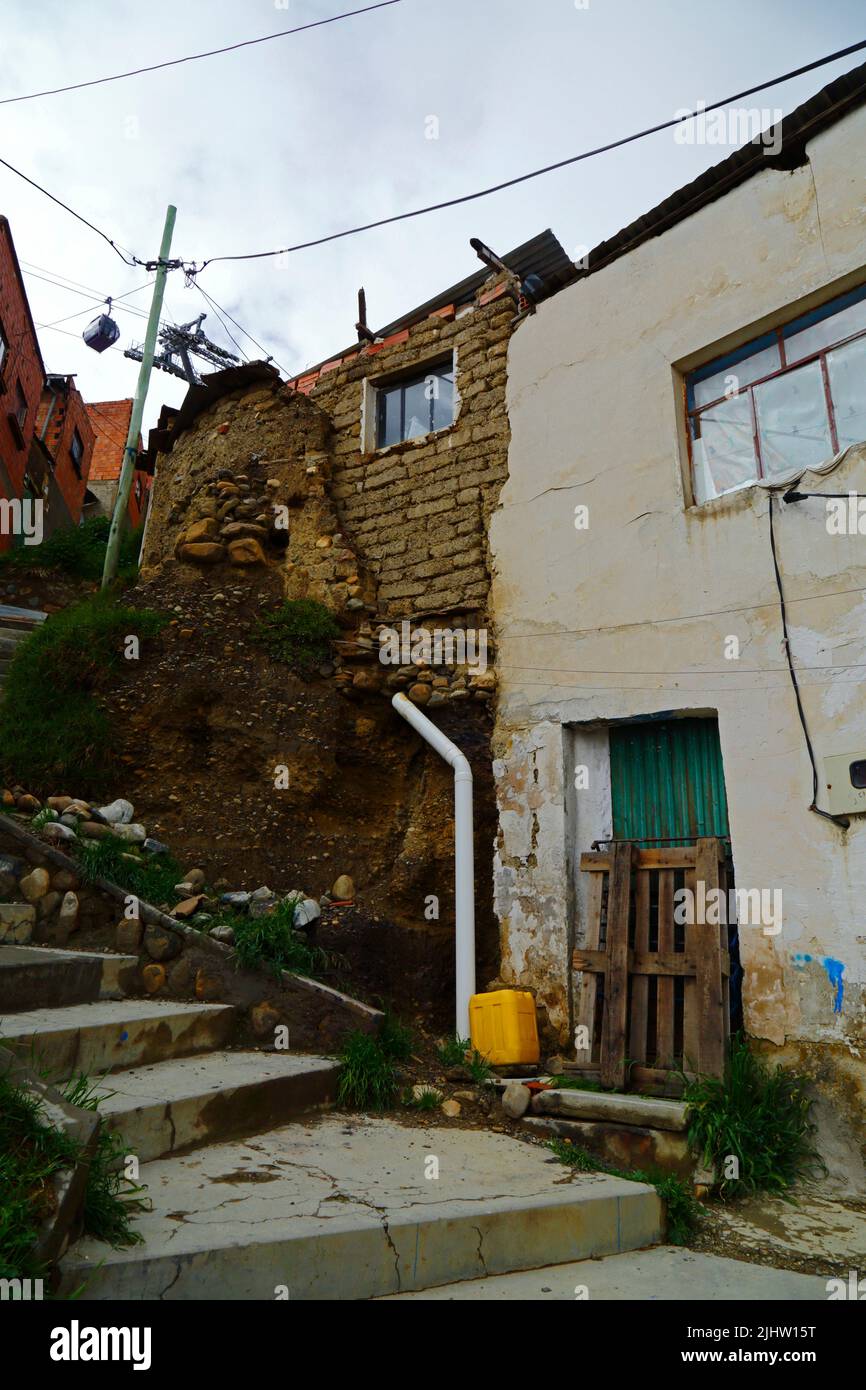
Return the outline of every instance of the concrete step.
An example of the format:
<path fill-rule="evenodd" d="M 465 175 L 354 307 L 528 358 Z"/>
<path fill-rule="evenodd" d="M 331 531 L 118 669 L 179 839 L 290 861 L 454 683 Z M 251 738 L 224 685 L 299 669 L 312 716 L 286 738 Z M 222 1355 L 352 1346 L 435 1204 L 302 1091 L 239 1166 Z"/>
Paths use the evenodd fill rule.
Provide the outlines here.
<path fill-rule="evenodd" d="M 308 1112 L 333 1105 L 340 1065 L 325 1058 L 276 1052 L 246 1051 L 219 1052 L 131 1068 L 107 1079 L 101 1090 L 106 1097 L 99 1109 L 104 1121 L 120 1132 L 128 1149 L 144 1163 L 183 1150 L 259 1132 Z"/>
<path fill-rule="evenodd" d="M 109 999 L 123 998 L 137 968 L 137 956 L 65 951 L 60 949 L 0 944 L 0 1014 L 15 1014 L 36 1009 L 51 1009 Z"/>
<path fill-rule="evenodd" d="M 380 1301 L 419 1300 L 444 1301 L 565 1301 L 586 1300 L 590 1303 L 602 1301 L 827 1301 L 827 1276 L 808 1275 L 670 1246 L 661 1246 L 651 1249 L 445 1285 L 425 1291 L 393 1295 Z"/>
<path fill-rule="evenodd" d="M 238 1142 L 224 1143 L 142 1165 L 140 1175 L 154 1208 L 135 1221 L 145 1244 L 116 1251 L 90 1239 L 77 1243 L 62 1262 L 62 1292 L 84 1286 L 83 1299 L 356 1300 L 640 1248 L 656 1243 L 662 1236 L 662 1206 L 653 1187 L 595 1174 L 574 1174 L 552 1159 L 544 1147 L 486 1131 L 401 1125 L 397 1120 L 329 1114 Z"/>
<path fill-rule="evenodd" d="M 138 1066 L 222 1048 L 230 1038 L 236 1012 L 231 1006 L 124 999 L 54 1008 L 40 1008 L 0 1017 L 0 1041 L 12 1046 L 20 1056 L 33 1058 L 52 1080 L 66 1079 L 82 1071 L 89 1074 Z"/>

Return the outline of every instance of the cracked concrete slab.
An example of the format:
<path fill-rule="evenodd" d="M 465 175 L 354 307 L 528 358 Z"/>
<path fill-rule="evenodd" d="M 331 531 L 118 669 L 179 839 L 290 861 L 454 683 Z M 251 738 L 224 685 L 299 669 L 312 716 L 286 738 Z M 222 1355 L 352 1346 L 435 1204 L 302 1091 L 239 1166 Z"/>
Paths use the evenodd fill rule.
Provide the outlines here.
<path fill-rule="evenodd" d="M 380 1301 L 411 1300 L 454 1301 L 624 1301 L 714 1301 L 735 1299 L 739 1301 L 827 1301 L 827 1278 L 771 1268 L 669 1246 L 651 1249 L 451 1284 L 423 1291 L 388 1296 Z"/>
<path fill-rule="evenodd" d="M 330 1059 L 302 1054 L 240 1050 L 215 1052 L 127 1069 L 108 1077 L 100 1089 L 103 1098 L 99 1114 L 123 1136 L 126 1149 L 144 1163 L 187 1148 L 263 1131 L 334 1102 L 340 1064 Z"/>
<path fill-rule="evenodd" d="M 744 1199 L 728 1207 L 718 1204 L 713 1207 L 713 1221 L 716 1234 L 730 1247 L 734 1246 L 758 1257 L 789 1256 L 795 1261 L 806 1262 L 811 1261 L 866 1271 L 866 1210 L 836 1200 L 805 1188 L 794 1190 L 789 1198 L 763 1196 Z"/>
<path fill-rule="evenodd" d="M 360 1299 L 647 1246 L 661 1238 L 662 1208 L 654 1188 L 602 1175 L 569 1173 L 542 1148 L 486 1131 L 407 1128 L 390 1119 L 332 1115 L 311 1122 L 290 1124 L 256 1137 L 142 1165 L 141 1174 L 154 1208 L 135 1223 L 146 1244 L 115 1252 L 93 1241 L 80 1242 L 64 1261 L 64 1289 L 74 1288 L 89 1279 L 84 1298 L 261 1299 Z"/>

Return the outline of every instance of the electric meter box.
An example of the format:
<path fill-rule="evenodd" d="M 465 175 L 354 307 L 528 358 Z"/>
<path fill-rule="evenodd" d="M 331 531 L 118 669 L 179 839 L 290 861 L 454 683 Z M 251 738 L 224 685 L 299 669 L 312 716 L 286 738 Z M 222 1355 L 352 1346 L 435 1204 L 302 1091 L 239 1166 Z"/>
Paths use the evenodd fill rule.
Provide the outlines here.
<path fill-rule="evenodd" d="M 848 754 L 840 754 L 824 757 L 824 766 L 827 797 L 827 808 L 831 814 L 866 813 L 866 749 Z"/>
<path fill-rule="evenodd" d="M 538 1063 L 540 1055 L 535 1003 L 532 992 L 517 990 L 499 990 L 471 996 L 469 1005 L 471 1046 L 493 1065 L 515 1065 Z"/>

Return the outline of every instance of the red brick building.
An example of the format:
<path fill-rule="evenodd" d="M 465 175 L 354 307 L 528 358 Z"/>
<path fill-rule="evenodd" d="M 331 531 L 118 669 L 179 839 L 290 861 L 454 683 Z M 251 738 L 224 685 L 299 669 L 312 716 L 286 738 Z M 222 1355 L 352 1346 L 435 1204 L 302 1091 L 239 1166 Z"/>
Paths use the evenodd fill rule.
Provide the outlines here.
<path fill-rule="evenodd" d="M 0 498 L 10 500 L 41 497 L 42 489 L 30 472 L 30 455 L 45 373 L 38 341 L 8 220 L 0 215 Z M 12 536 L 0 534 L 0 552 L 12 545 Z"/>
<path fill-rule="evenodd" d="M 0 499 L 43 502 L 42 534 L 45 538 L 60 527 L 80 524 L 95 441 L 94 433 L 73 376 L 46 373 L 8 220 L 0 215 Z M 16 539 L 0 524 L 0 551 L 10 548 Z"/>
<path fill-rule="evenodd" d="M 97 402 L 85 406 L 96 440 L 88 486 L 97 501 L 88 514 L 103 514 L 110 517 L 113 513 L 133 405 L 132 398 Z M 152 479 L 144 471 L 136 470 L 127 510 L 128 525 L 134 529 L 142 523 L 146 512 Z M 141 450 L 141 435 L 137 446 Z"/>
<path fill-rule="evenodd" d="M 81 518 L 94 451 L 95 437 L 85 404 L 76 386 L 73 376 L 47 375 L 42 393 L 35 432 L 53 462 L 53 482 L 62 503 L 59 516 L 55 506 L 56 499 L 52 496 L 48 507 L 49 516 L 48 533 L 65 524 L 78 524 Z"/>

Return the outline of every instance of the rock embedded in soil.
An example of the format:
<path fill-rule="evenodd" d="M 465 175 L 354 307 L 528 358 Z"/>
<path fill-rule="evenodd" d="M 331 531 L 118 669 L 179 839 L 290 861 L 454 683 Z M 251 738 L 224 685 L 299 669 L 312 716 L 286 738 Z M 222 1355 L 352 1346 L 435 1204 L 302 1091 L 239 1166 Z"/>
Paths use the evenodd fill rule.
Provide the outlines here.
<path fill-rule="evenodd" d="M 20 880 L 20 889 L 28 902 L 34 903 L 48 892 L 50 887 L 50 876 L 47 870 L 41 867 L 37 867 Z"/>
<path fill-rule="evenodd" d="M 204 895 L 199 894 L 186 899 L 176 905 L 172 910 L 171 915 L 177 918 L 184 919 L 192 917 L 194 913 L 198 911 L 200 905 L 204 900 Z"/>
<path fill-rule="evenodd" d="M 511 1119 L 521 1119 L 528 1109 L 532 1098 L 532 1092 L 524 1085 L 518 1082 L 510 1082 L 503 1091 L 502 1100 L 502 1108 Z"/>
<path fill-rule="evenodd" d="M 126 825 L 132 822 L 134 813 L 134 807 L 129 801 L 119 797 L 114 801 L 104 806 L 97 808 L 99 814 L 103 820 L 112 825 L 122 824 Z"/>
<path fill-rule="evenodd" d="M 355 894 L 355 888 L 354 883 L 351 877 L 345 874 L 341 874 L 335 881 L 330 891 L 330 897 L 332 901 L 344 901 L 346 902 L 354 900 Z"/>
<path fill-rule="evenodd" d="M 115 931 L 115 947 L 118 953 L 125 954 L 137 954 L 141 946 L 143 934 L 143 926 L 141 921 L 137 918 L 122 919 L 117 925 Z"/>
<path fill-rule="evenodd" d="M 144 934 L 144 947 L 148 955 L 154 960 L 160 962 L 173 959 L 181 953 L 182 947 L 182 939 L 169 929 L 154 925 L 149 925 Z"/>
<path fill-rule="evenodd" d="M 151 994 L 155 993 L 165 985 L 167 978 L 165 968 L 160 964 L 153 963 L 144 967 L 142 971 L 142 982 L 146 991 Z"/>

